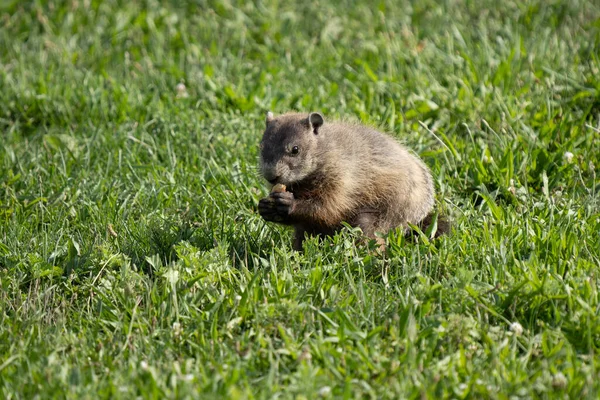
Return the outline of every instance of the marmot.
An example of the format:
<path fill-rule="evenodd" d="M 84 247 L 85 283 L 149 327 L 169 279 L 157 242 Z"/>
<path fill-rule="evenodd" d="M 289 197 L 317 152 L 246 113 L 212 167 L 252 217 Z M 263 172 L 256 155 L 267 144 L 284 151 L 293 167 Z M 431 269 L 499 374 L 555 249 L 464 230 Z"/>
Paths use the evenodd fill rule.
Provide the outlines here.
<path fill-rule="evenodd" d="M 305 235 L 332 235 L 342 227 L 341 223 L 345 222 L 354 227 L 360 227 L 366 236 L 375 238 L 375 232 L 385 233 L 396 227 L 408 228 L 406 223 L 419 224 L 431 213 L 434 205 L 434 187 L 429 169 L 423 162 L 395 140 L 373 128 L 357 124 L 337 122 L 325 122 L 324 118 L 318 111 L 309 114 L 289 113 L 276 117 L 269 111 L 266 120 L 266 127 L 260 146 L 260 172 L 267 181 L 276 186 L 269 196 L 259 201 L 259 213 L 266 220 L 293 226 L 295 230 L 294 249 L 301 250 Z"/>

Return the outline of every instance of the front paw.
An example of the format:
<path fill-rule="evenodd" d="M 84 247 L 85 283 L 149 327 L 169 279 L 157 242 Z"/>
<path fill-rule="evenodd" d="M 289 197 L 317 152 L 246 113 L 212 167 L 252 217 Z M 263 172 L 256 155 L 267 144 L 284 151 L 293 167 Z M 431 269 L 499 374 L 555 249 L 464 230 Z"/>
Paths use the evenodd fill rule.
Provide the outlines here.
<path fill-rule="evenodd" d="M 293 193 L 289 192 L 273 192 L 267 197 L 260 200 L 258 208 L 261 216 L 267 221 L 283 223 L 290 221 L 294 208 L 295 204 Z"/>

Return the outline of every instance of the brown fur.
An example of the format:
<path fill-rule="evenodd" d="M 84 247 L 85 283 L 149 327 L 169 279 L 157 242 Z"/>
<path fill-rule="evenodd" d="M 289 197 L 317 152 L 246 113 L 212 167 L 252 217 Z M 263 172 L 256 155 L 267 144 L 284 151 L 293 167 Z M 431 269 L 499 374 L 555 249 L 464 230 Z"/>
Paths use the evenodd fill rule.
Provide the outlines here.
<path fill-rule="evenodd" d="M 273 184 L 280 183 L 287 185 L 288 191 L 283 193 L 272 193 L 259 203 L 259 211 L 266 220 L 291 225 L 295 228 L 294 248 L 300 250 L 305 235 L 330 235 L 340 229 L 344 221 L 351 225 L 360 227 L 367 236 L 374 237 L 375 232 L 386 232 L 396 227 L 407 227 L 407 223 L 418 225 L 431 213 L 434 203 L 434 188 L 429 170 L 423 162 L 392 138 L 370 127 L 357 124 L 337 122 L 326 122 L 319 113 L 306 114 L 288 113 L 275 118 L 269 113 L 261 145 L 260 169 L 263 176 Z"/>

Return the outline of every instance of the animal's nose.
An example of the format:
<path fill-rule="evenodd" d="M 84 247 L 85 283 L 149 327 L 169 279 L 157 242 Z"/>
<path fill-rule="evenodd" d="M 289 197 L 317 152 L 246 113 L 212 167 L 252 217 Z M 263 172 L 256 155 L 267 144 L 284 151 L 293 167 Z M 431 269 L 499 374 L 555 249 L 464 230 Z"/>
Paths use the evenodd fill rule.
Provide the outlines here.
<path fill-rule="evenodd" d="M 261 165 L 261 173 L 264 178 L 269 182 L 273 184 L 276 183 L 280 176 L 276 163 L 272 163 L 264 162 Z"/>

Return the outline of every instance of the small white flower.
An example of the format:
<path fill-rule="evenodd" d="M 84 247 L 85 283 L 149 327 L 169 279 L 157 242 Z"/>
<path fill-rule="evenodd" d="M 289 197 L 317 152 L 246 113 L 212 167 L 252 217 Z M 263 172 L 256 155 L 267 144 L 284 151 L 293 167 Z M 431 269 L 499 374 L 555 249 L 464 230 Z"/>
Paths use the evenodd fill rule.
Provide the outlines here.
<path fill-rule="evenodd" d="M 323 386 L 323 387 L 319 389 L 318 394 L 321 397 L 329 397 L 331 394 L 331 387 L 329 386 Z"/>
<path fill-rule="evenodd" d="M 566 376 L 563 373 L 559 372 L 555 374 L 552 380 L 552 386 L 555 388 L 560 389 L 565 389 L 568 383 Z"/>
<path fill-rule="evenodd" d="M 309 349 L 305 347 L 298 358 L 300 361 L 304 360 L 308 361 L 312 359 L 312 356 Z"/>
<path fill-rule="evenodd" d="M 174 336 L 179 337 L 181 333 L 181 324 L 178 322 L 174 322 L 172 327 Z"/>
<path fill-rule="evenodd" d="M 574 154 L 568 151 L 563 154 L 563 160 L 568 163 L 572 163 L 573 162 Z"/>
<path fill-rule="evenodd" d="M 522 335 L 523 331 L 523 329 L 522 325 L 518 322 L 513 322 L 510 326 L 510 330 L 514 332 L 516 336 L 518 336 Z"/>
<path fill-rule="evenodd" d="M 187 97 L 189 96 L 187 90 L 187 89 L 184 83 L 180 83 L 176 85 L 177 97 L 179 98 L 183 97 Z"/>
<path fill-rule="evenodd" d="M 515 183 L 514 179 L 510 179 L 508 191 L 512 193 L 514 195 L 516 195 Z"/>
<path fill-rule="evenodd" d="M 484 154 L 482 158 L 482 162 L 486 164 L 489 164 L 493 162 L 494 161 L 493 157 L 489 154 Z"/>
<path fill-rule="evenodd" d="M 145 371 L 148 370 L 149 366 L 147 362 L 144 360 L 143 359 L 140 363 L 140 368 Z"/>

